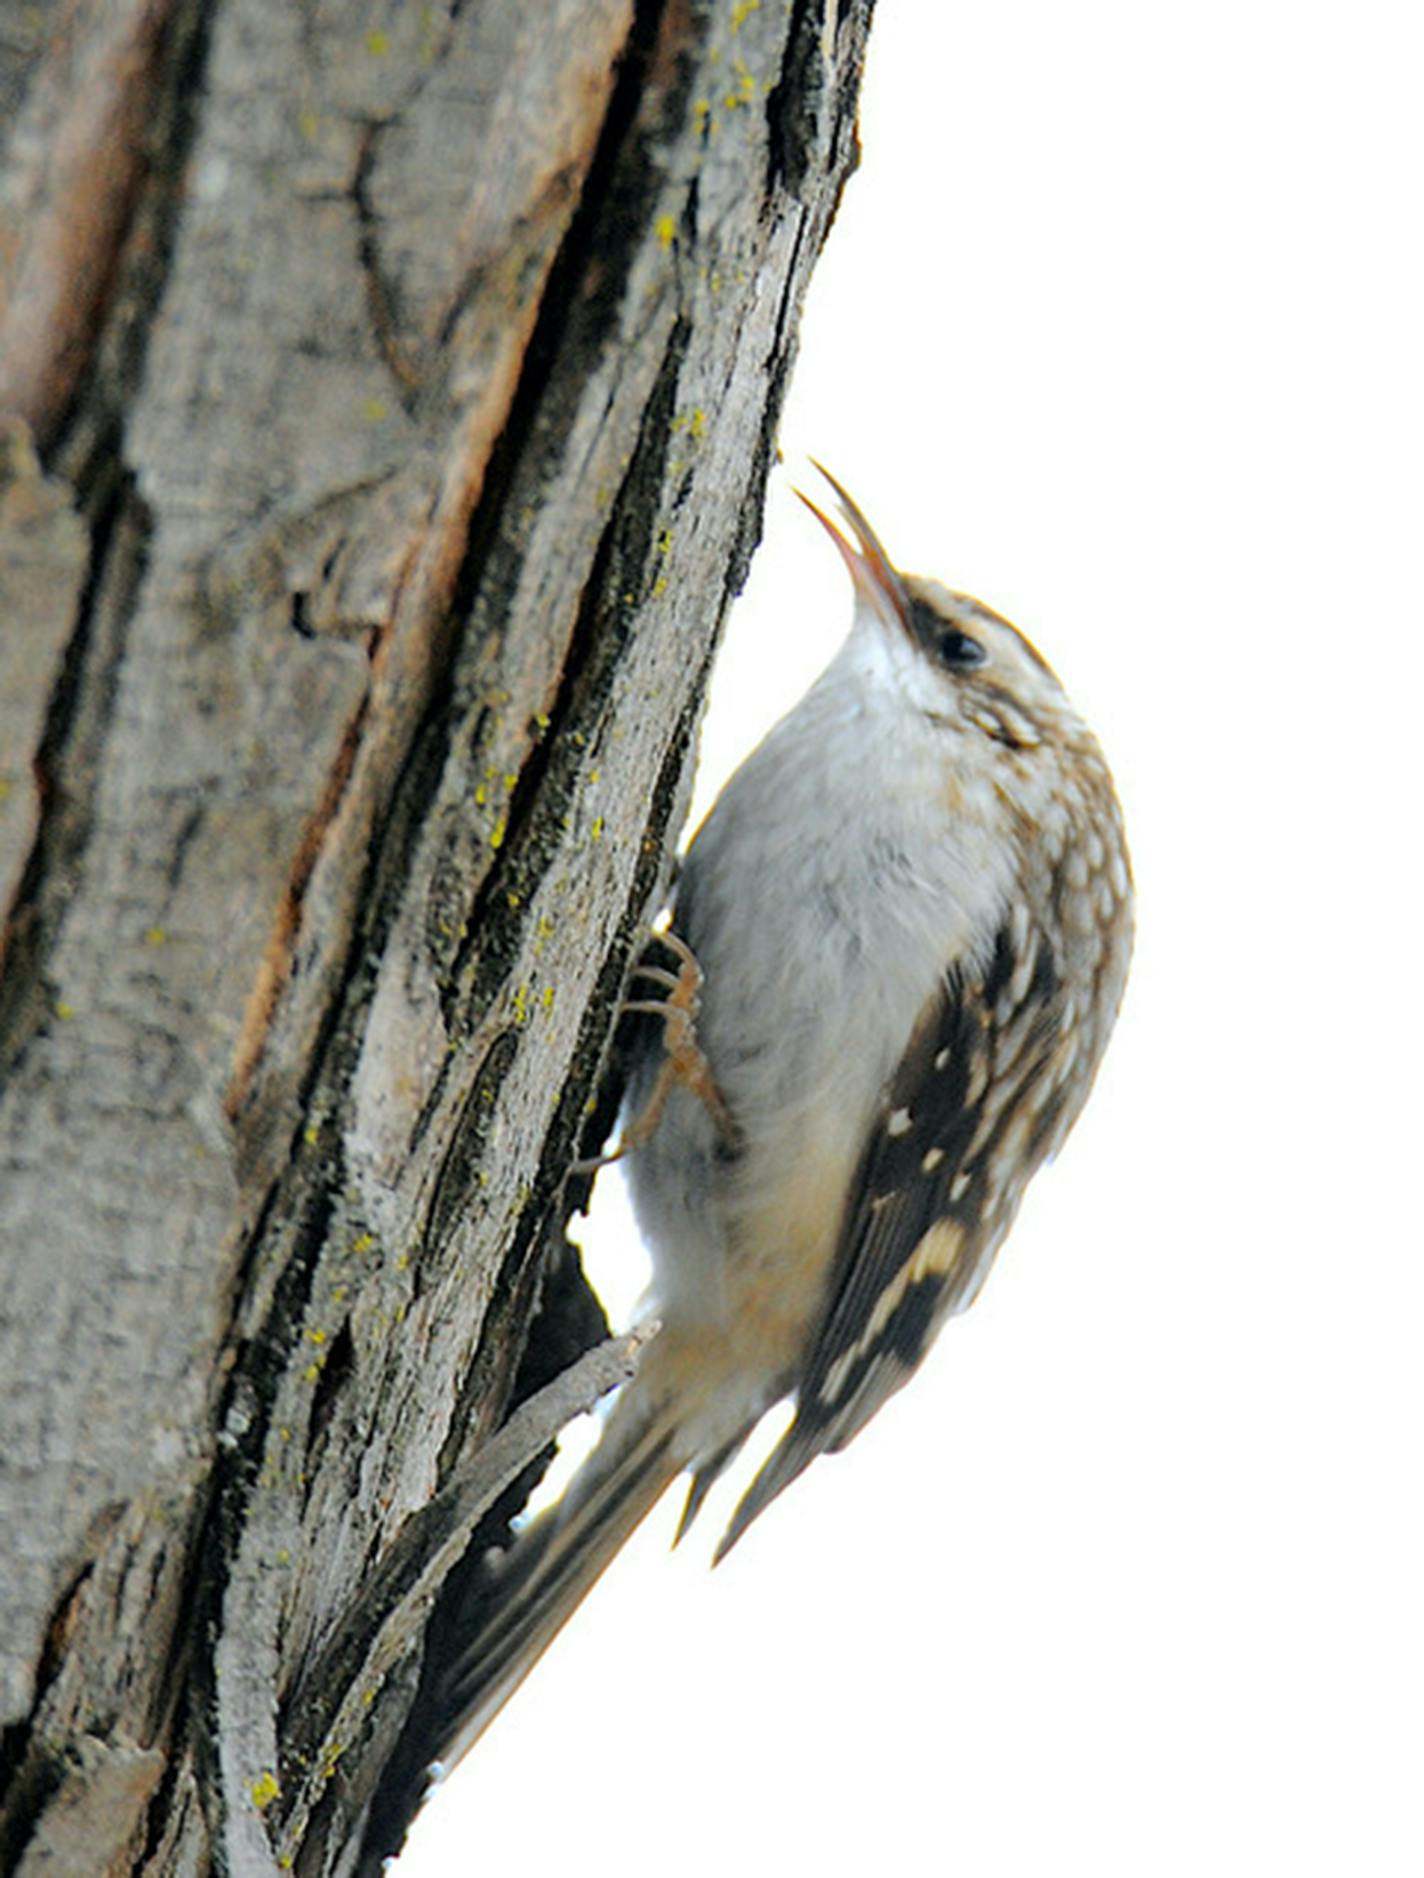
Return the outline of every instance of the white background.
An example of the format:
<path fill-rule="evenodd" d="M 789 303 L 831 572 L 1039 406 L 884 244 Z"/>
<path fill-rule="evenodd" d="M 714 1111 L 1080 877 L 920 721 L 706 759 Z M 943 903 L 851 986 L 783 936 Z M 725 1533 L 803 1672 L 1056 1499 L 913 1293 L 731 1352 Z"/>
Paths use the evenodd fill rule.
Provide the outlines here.
<path fill-rule="evenodd" d="M 511 1868 L 605 1874 L 943 1872 L 966 1878 L 1424 1871 L 1424 1541 L 1421 1537 L 1420 910 L 1424 150 L 1417 15 L 1406 6 L 881 3 L 862 112 L 865 153 L 813 288 L 783 441 L 823 458 L 853 490 L 899 562 L 981 595 L 1039 642 L 1100 734 L 1117 773 L 1137 862 L 1141 937 L 1124 1015 L 1095 1097 L 1061 1162 L 1040 1177 L 982 1298 L 847 1455 L 817 1464 L 714 1576 L 705 1567 L 723 1496 L 689 1547 L 667 1556 L 674 1506 L 663 1505 L 416 1832 L 409 1878 Z M 849 613 L 848 584 L 830 545 L 782 488 L 722 662 L 705 751 L 702 799 L 832 652 Z M 626 1298 L 626 1224 L 605 1204 L 600 1269 Z"/>

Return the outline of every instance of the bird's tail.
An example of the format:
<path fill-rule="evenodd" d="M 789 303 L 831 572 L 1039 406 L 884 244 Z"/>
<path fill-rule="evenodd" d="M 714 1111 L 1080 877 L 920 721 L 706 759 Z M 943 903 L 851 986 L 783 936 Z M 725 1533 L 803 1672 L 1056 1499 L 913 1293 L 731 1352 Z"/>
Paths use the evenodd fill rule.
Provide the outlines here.
<path fill-rule="evenodd" d="M 676 1424 L 667 1413 L 629 1415 L 635 1404 L 626 1403 L 611 1417 L 596 1448 L 559 1501 L 536 1518 L 492 1568 L 486 1592 L 472 1616 L 475 1627 L 441 1680 L 439 1704 L 442 1720 L 440 1761 L 447 1770 L 473 1746 L 545 1651 L 616 1554 L 686 1462 L 676 1443 Z"/>

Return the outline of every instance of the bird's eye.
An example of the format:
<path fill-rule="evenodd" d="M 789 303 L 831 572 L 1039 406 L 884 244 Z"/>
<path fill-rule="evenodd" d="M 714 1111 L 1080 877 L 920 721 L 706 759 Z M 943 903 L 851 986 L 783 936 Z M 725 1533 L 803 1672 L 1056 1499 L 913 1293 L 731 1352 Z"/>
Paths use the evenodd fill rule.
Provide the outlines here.
<path fill-rule="evenodd" d="M 950 669 L 971 669 L 982 665 L 986 658 L 985 648 L 980 641 L 952 626 L 942 626 L 936 629 L 932 642 L 933 651 L 941 664 Z"/>
<path fill-rule="evenodd" d="M 943 613 L 918 596 L 911 596 L 909 619 L 913 633 L 924 653 L 944 669 L 950 671 L 966 671 L 983 665 L 988 657 L 983 643 L 949 621 Z"/>

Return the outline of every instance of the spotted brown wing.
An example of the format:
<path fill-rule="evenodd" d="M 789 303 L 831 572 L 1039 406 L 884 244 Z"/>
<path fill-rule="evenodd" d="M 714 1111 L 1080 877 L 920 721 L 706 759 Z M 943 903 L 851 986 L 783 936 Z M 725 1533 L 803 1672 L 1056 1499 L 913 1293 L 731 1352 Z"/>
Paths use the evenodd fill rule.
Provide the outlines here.
<path fill-rule="evenodd" d="M 972 1299 L 1009 1225 L 1029 1176 L 1061 1139 L 1081 1098 L 1074 1071 L 1074 1027 L 1050 946 L 1021 925 L 1006 925 L 983 969 L 947 978 L 924 1009 L 889 1087 L 851 1190 L 821 1324 L 798 1382 L 795 1420 L 744 1496 L 718 1549 L 720 1559 L 760 1513 L 819 1453 L 842 1449 L 914 1371 L 945 1318 Z"/>

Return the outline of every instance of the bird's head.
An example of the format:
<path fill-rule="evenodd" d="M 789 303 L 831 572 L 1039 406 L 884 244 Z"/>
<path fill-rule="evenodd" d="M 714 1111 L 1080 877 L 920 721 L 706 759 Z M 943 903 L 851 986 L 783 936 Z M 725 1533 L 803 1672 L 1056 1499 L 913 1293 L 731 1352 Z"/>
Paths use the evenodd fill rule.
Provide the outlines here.
<path fill-rule="evenodd" d="M 972 736 L 977 733 L 1011 749 L 1026 751 L 1075 737 L 1083 728 L 1053 670 L 1018 629 L 983 603 L 931 579 L 901 573 L 890 560 L 867 518 L 845 489 L 819 465 L 815 465 L 835 493 L 844 528 L 801 490 L 795 492 L 828 531 L 849 570 L 855 590 L 856 618 L 852 646 L 876 676 L 933 723 Z"/>

